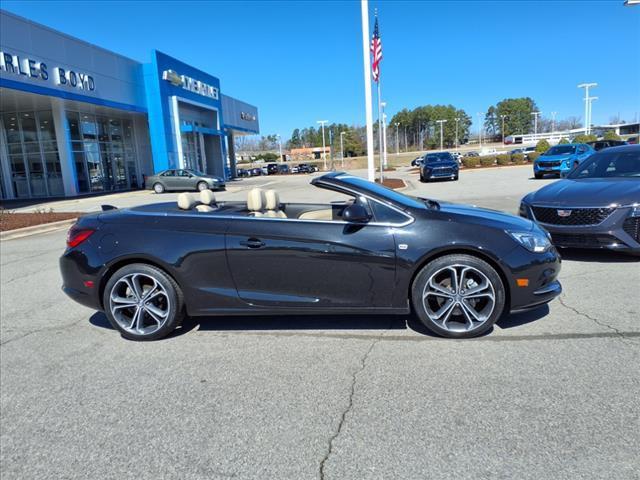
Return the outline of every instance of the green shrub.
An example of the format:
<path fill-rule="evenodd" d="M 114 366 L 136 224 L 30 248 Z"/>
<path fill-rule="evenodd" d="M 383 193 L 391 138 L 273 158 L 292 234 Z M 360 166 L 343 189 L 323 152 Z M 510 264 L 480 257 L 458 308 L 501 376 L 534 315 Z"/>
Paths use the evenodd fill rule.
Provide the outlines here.
<path fill-rule="evenodd" d="M 603 138 L 605 140 L 621 140 L 621 137 L 614 132 L 616 131 L 611 130 L 607 130 L 604 135 Z"/>
<path fill-rule="evenodd" d="M 510 154 L 501 154 L 496 157 L 497 163 L 499 165 L 506 165 L 510 164 L 512 160 Z"/>
<path fill-rule="evenodd" d="M 591 141 L 596 141 L 597 137 L 594 135 L 587 135 L 581 134 L 574 137 L 573 142 L 574 143 L 585 143 Z"/>
<path fill-rule="evenodd" d="M 550 144 L 549 143 L 546 139 L 542 139 L 537 143 L 536 148 L 536 152 L 540 153 L 544 153 L 545 152 L 550 148 Z"/>
<path fill-rule="evenodd" d="M 558 143 L 559 144 L 568 144 L 570 143 L 568 139 L 563 137 L 563 139 L 562 137 Z"/>
<path fill-rule="evenodd" d="M 532 152 L 527 155 L 529 163 L 530 162 L 534 162 L 540 155 L 540 153 L 538 152 Z"/>
<path fill-rule="evenodd" d="M 481 166 L 488 167 L 486 166 L 491 166 L 495 165 L 496 161 L 496 157 L 494 155 L 490 155 L 488 156 L 484 156 L 480 157 L 480 162 Z"/>
<path fill-rule="evenodd" d="M 512 155 L 512 160 L 515 164 L 520 165 L 526 163 L 525 157 L 524 154 L 520 153 L 517 153 Z"/>
<path fill-rule="evenodd" d="M 462 162 L 465 168 L 473 168 L 477 167 L 480 163 L 480 161 L 479 157 L 463 157 Z"/>

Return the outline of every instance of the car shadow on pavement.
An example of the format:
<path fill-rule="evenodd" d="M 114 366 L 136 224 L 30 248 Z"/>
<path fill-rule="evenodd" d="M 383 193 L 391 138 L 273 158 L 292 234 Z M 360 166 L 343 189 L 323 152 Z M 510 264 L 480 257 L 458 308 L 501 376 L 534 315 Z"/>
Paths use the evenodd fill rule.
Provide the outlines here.
<path fill-rule="evenodd" d="M 268 316 L 228 316 L 188 317 L 184 318 L 182 325 L 165 338 L 171 338 L 180 336 L 193 330 L 219 332 L 286 331 L 327 330 L 331 331 L 352 330 L 412 330 L 416 333 L 427 336 L 441 338 L 428 330 L 413 314 L 403 315 L 292 315 Z M 495 323 L 501 329 L 513 328 L 533 322 L 549 314 L 549 307 L 545 305 L 537 309 L 525 312 L 505 315 Z M 114 330 L 103 312 L 96 312 L 89 319 L 90 323 L 97 327 Z M 484 336 L 492 333 L 492 329 L 479 336 Z"/>
<path fill-rule="evenodd" d="M 629 263 L 640 262 L 640 257 L 609 250 L 585 249 L 574 249 L 568 248 L 566 249 L 561 249 L 560 254 L 563 260 L 597 263 Z"/>

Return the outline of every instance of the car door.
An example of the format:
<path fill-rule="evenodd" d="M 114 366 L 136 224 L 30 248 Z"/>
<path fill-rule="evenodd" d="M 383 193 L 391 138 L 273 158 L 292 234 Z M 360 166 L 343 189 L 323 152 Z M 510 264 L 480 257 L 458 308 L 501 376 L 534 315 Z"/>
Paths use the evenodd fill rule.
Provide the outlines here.
<path fill-rule="evenodd" d="M 176 180 L 176 188 L 183 190 L 190 190 L 195 188 L 196 184 L 196 178 L 186 170 L 178 170 Z"/>
<path fill-rule="evenodd" d="M 388 225 L 371 222 L 362 226 L 340 221 L 318 221 L 257 217 L 245 217 L 230 222 L 226 237 L 227 258 L 239 296 L 245 303 L 266 307 L 294 307 L 298 309 L 315 309 L 355 307 L 391 307 L 396 268 L 395 241 Z"/>
<path fill-rule="evenodd" d="M 177 183 L 176 170 L 168 170 L 161 174 L 160 177 L 163 184 L 167 190 L 173 190 L 178 188 Z"/>

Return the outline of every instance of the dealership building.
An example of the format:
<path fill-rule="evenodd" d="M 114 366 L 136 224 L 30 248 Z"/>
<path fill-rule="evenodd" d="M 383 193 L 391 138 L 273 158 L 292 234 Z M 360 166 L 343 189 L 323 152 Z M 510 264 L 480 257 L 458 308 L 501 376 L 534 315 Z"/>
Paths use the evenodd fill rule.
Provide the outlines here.
<path fill-rule="evenodd" d="M 0 187 L 2 200 L 41 197 L 59 197 L 140 188 L 145 176 L 167 169 L 194 169 L 210 174 L 228 177 L 235 174 L 234 136 L 259 133 L 257 107 L 223 94 L 220 79 L 158 51 L 152 51 L 149 63 L 141 63 L 0 9 Z"/>

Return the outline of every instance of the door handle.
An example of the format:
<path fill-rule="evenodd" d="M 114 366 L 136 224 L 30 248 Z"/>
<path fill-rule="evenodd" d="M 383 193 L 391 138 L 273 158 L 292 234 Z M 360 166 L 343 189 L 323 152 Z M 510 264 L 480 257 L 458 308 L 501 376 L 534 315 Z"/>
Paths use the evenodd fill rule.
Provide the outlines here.
<path fill-rule="evenodd" d="M 264 242 L 256 238 L 249 238 L 248 240 L 240 242 L 240 245 L 245 246 L 249 248 L 255 249 L 263 247 L 266 245 Z"/>

